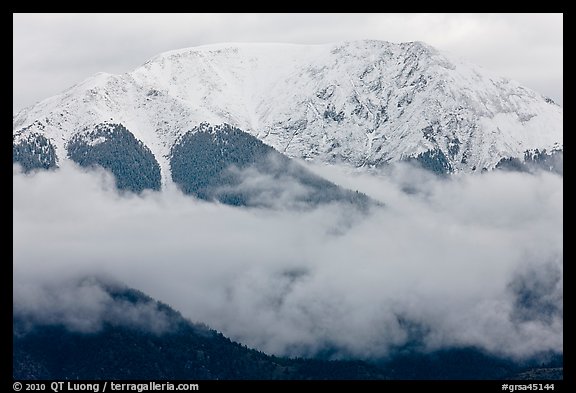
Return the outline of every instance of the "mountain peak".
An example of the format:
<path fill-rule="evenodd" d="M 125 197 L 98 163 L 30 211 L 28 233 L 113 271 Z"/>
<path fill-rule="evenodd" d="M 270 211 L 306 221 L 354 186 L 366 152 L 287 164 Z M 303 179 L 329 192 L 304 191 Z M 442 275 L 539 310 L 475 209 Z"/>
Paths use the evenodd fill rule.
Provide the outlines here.
<path fill-rule="evenodd" d="M 66 142 L 78 131 L 108 121 L 121 124 L 150 149 L 160 164 L 163 180 L 170 177 L 169 161 L 171 149 L 177 139 L 201 123 L 218 124 L 226 123 L 249 133 L 289 157 L 328 162 L 341 162 L 358 167 L 375 167 L 403 159 L 430 156 L 443 158 L 443 166 L 457 172 L 472 172 L 483 168 L 492 169 L 503 159 L 516 158 L 523 161 L 525 152 L 531 149 L 551 151 L 563 147 L 562 108 L 535 92 L 515 82 L 494 75 L 477 66 L 453 58 L 420 41 L 400 43 L 372 40 L 361 40 L 322 44 L 252 43 L 222 43 L 179 49 L 159 54 L 130 73 L 119 75 L 100 73 L 59 94 L 22 111 L 13 117 L 14 134 L 35 133 L 43 135 L 54 147 L 58 160 L 65 158 Z"/>

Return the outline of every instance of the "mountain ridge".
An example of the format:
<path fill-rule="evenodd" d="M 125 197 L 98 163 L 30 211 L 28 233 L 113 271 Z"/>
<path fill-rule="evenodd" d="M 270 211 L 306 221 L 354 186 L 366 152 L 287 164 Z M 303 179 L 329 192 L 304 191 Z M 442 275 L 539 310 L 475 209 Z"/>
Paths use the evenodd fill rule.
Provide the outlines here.
<path fill-rule="evenodd" d="M 149 148 L 160 165 L 163 185 L 171 178 L 169 164 L 171 147 L 179 137 L 202 122 L 218 125 L 226 123 L 243 130 L 290 157 L 325 162 L 342 162 L 357 167 L 374 167 L 435 151 L 441 152 L 453 172 L 471 172 L 494 168 L 502 159 L 515 158 L 523 161 L 526 151 L 537 149 L 551 152 L 563 150 L 562 109 L 551 100 L 513 81 L 498 77 L 483 69 L 448 56 L 420 41 L 397 44 L 384 41 L 365 40 L 313 45 L 253 43 L 215 44 L 169 51 L 156 55 L 131 72 L 120 75 L 99 73 L 62 92 L 21 111 L 13 117 L 14 144 L 32 132 L 42 135 L 54 145 L 58 160 L 65 159 L 66 144 L 74 134 L 87 127 L 92 128 L 104 122 L 121 123 Z"/>
<path fill-rule="evenodd" d="M 68 284 L 78 288 L 91 288 L 99 291 L 106 299 L 105 306 L 98 317 L 102 319 L 97 327 L 86 331 L 70 323 L 79 320 L 38 314 L 24 308 L 15 308 L 13 327 L 13 378 L 26 380 L 69 379 L 99 380 L 103 379 L 136 380 L 165 379 L 208 380 L 362 380 L 523 379 L 554 380 L 563 378 L 563 355 L 553 354 L 525 362 L 519 362 L 485 353 L 473 347 L 452 348 L 425 353 L 405 348 L 389 358 L 376 361 L 350 360 L 333 360 L 318 358 L 295 358 L 271 356 L 231 340 L 219 332 L 201 323 L 193 323 L 168 305 L 154 299 L 142 292 L 119 282 L 101 277 L 84 277 Z M 159 319 L 163 322 L 158 327 L 153 324 Z"/>

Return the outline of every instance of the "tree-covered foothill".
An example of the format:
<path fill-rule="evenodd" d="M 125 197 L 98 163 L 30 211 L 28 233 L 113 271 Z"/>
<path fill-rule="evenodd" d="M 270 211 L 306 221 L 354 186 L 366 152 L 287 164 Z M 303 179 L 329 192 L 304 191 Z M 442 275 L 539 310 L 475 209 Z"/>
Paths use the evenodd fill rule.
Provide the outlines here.
<path fill-rule="evenodd" d="M 415 163 L 424 169 L 428 170 L 438 175 L 446 175 L 452 172 L 453 169 L 449 161 L 444 153 L 440 149 L 436 148 L 421 153 L 414 157 L 407 157 L 403 159 L 405 161 Z"/>
<path fill-rule="evenodd" d="M 33 133 L 13 144 L 13 163 L 19 163 L 25 173 L 35 169 L 52 169 L 57 167 L 57 158 L 54 147 L 48 139 L 42 135 L 37 133 Z"/>
<path fill-rule="evenodd" d="M 541 151 L 537 149 L 525 151 L 523 161 L 515 157 L 507 157 L 500 160 L 495 167 L 495 169 L 501 170 L 527 172 L 534 172 L 540 170 L 559 174 L 563 176 L 563 150 L 554 150 L 548 153 L 545 148 Z"/>
<path fill-rule="evenodd" d="M 83 167 L 100 166 L 108 170 L 114 175 L 118 189 L 140 193 L 145 189 L 160 190 L 161 186 L 161 177 L 160 166 L 149 148 L 135 138 L 133 134 L 121 124 L 102 123 L 95 126 L 93 130 L 88 130 L 77 134 L 71 138 L 67 145 L 68 157 Z"/>
<path fill-rule="evenodd" d="M 445 348 L 432 351 L 420 351 L 422 337 L 413 337 L 411 342 L 400 348 L 392 349 L 388 357 L 366 361 L 350 359 L 337 361 L 324 358 L 292 358 L 272 356 L 233 341 L 204 325 L 192 323 L 167 305 L 156 301 L 139 291 L 119 285 L 101 282 L 101 286 L 114 302 L 120 302 L 125 310 L 146 308 L 153 309 L 162 314 L 169 324 L 163 332 L 154 332 L 142 325 L 119 323 L 109 318 L 100 330 L 88 333 L 75 332 L 46 318 L 43 323 L 32 321 L 30 315 L 14 310 L 13 323 L 13 378 L 17 380 L 128 380 L 362 380 L 375 380 L 390 379 L 397 380 L 482 379 L 563 379 L 563 355 L 555 352 L 520 361 L 491 354 L 474 347 Z"/>
<path fill-rule="evenodd" d="M 175 183 L 179 185 L 183 192 L 208 201 L 215 201 L 236 206 L 251 206 L 268 207 L 275 202 L 285 199 L 289 203 L 304 207 L 333 202 L 345 202 L 360 208 L 366 208 L 370 200 L 366 195 L 344 189 L 312 173 L 305 168 L 248 133 L 226 124 L 218 126 L 214 126 L 202 123 L 182 136 L 172 148 L 170 162 L 172 177 Z"/>
<path fill-rule="evenodd" d="M 31 324 L 27 317 L 16 311 L 14 315 L 13 358 L 13 378 L 18 379 L 76 379 L 89 380 L 114 379 L 149 380 L 153 379 L 224 380 L 299 379 L 381 379 L 385 376 L 378 368 L 362 362 L 352 361 L 333 362 L 282 358 L 268 355 L 232 341 L 218 332 L 203 325 L 191 323 L 167 305 L 157 302 L 140 292 L 129 288 L 103 285 L 114 301 L 129 304 L 136 309 L 153 301 L 171 324 L 168 330 L 160 334 L 145 330 L 141 327 L 118 324 L 108 321 L 100 331 L 89 333 L 74 332 L 61 325 L 53 324 Z"/>

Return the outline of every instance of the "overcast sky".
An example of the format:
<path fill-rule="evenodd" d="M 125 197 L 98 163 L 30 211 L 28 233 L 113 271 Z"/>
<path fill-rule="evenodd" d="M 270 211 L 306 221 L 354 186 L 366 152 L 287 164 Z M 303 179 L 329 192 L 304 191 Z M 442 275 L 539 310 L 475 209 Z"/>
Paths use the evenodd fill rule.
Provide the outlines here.
<path fill-rule="evenodd" d="M 563 104 L 563 14 L 386 14 L 382 13 L 250 14 L 13 14 L 13 112 L 60 92 L 97 72 L 105 72 L 118 74 L 129 72 L 157 54 L 168 50 L 220 42 L 284 42 L 308 44 L 319 44 L 346 40 L 373 39 L 397 42 L 421 40 L 443 51 L 456 55 L 517 81 Z"/>

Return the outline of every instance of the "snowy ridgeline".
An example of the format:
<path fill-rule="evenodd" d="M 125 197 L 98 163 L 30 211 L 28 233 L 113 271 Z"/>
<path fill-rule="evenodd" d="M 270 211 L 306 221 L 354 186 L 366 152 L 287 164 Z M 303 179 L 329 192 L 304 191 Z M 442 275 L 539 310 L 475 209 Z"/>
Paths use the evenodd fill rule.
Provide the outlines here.
<path fill-rule="evenodd" d="M 494 75 L 479 67 L 448 56 L 421 42 L 396 44 L 380 41 L 357 41 L 322 45 L 260 44 L 219 44 L 170 51 L 154 57 L 132 72 L 121 75 L 100 73 L 58 94 L 20 112 L 13 118 L 14 146 L 23 146 L 37 135 L 42 136 L 49 157 L 36 166 L 47 167 L 69 156 L 69 146 L 75 135 L 92 132 L 105 123 L 120 124 L 150 151 L 160 168 L 162 182 L 171 178 L 170 163 L 172 148 L 182 136 L 204 122 L 215 125 L 225 123 L 249 133 L 286 156 L 326 162 L 343 162 L 356 167 L 375 167 L 400 160 L 415 160 L 437 172 L 470 172 L 494 169 L 502 160 L 518 160 L 522 165 L 530 151 L 557 155 L 563 148 L 563 109 L 549 99 L 512 81 Z M 93 139 L 90 146 L 95 147 L 104 141 Z"/>

